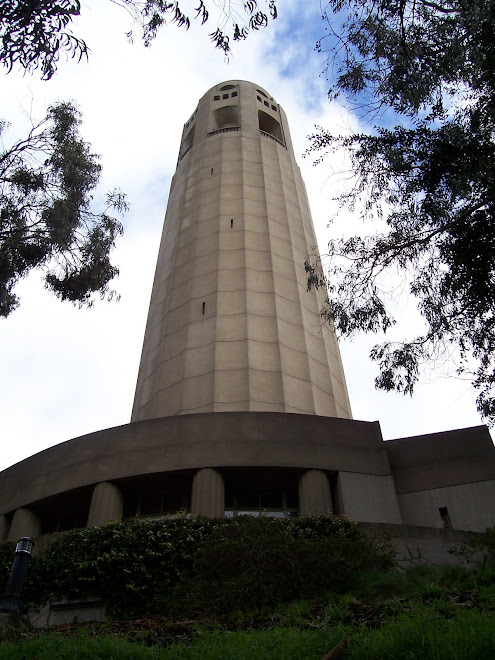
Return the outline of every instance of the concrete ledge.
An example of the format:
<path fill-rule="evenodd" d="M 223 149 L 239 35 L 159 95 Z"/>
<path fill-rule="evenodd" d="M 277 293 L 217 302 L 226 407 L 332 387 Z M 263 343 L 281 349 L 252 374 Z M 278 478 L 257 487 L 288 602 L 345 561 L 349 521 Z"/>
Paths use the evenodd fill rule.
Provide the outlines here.
<path fill-rule="evenodd" d="M 428 564 L 465 564 L 455 557 L 448 553 L 449 549 L 467 542 L 472 536 L 473 532 L 441 529 L 412 525 L 372 523 L 358 523 L 358 528 L 370 539 L 388 540 L 397 548 L 396 560 L 399 565 L 406 568 L 416 562 Z"/>
<path fill-rule="evenodd" d="M 56 626 L 66 624 L 81 623 L 93 621 L 103 621 L 105 617 L 105 603 L 100 599 L 93 599 L 84 601 L 73 601 L 66 599 L 62 601 L 47 604 L 39 610 L 32 610 L 27 614 L 27 618 L 31 625 L 36 628 L 40 628 Z"/>
<path fill-rule="evenodd" d="M 394 477 L 397 494 L 399 494 L 489 480 L 495 477 L 495 453 L 492 440 L 486 425 L 469 428 L 392 440 L 385 443 Z"/>
<path fill-rule="evenodd" d="M 0 515 L 51 496 L 82 487 L 132 476 L 191 469 L 231 467 L 271 467 L 343 471 L 384 476 L 392 474 L 378 422 L 366 422 L 301 414 L 256 412 L 227 412 L 183 415 L 138 422 L 97 432 L 62 443 L 30 457 L 0 473 Z"/>

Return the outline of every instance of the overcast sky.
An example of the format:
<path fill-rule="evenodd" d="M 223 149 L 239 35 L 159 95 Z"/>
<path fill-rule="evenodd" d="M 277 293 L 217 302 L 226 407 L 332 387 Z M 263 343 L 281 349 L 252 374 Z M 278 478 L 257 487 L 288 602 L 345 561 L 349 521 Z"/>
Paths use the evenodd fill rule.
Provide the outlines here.
<path fill-rule="evenodd" d="M 86 0 L 75 33 L 86 40 L 91 50 L 89 62 L 61 61 L 58 73 L 48 82 L 40 82 L 38 74 L 0 73 L 0 116 L 12 124 L 4 142 L 23 135 L 31 120 L 41 120 L 51 102 L 74 99 L 84 115 L 83 136 L 102 157 L 103 178 L 94 200 L 96 211 L 106 191 L 117 186 L 126 192 L 132 208 L 124 220 L 125 231 L 112 258 L 121 270 L 114 286 L 122 296 L 119 303 L 97 302 L 92 310 L 78 310 L 45 292 L 39 274 L 33 274 L 18 286 L 22 305 L 7 320 L 0 320 L 0 407 L 2 436 L 0 470 L 52 445 L 80 435 L 129 422 L 156 259 L 171 177 L 174 173 L 182 128 L 202 95 L 213 85 L 231 79 L 251 80 L 262 86 L 283 106 L 287 114 L 297 158 L 305 179 L 321 252 L 330 236 L 363 229 L 355 219 L 345 214 L 329 228 L 327 224 L 337 208 L 331 199 L 342 187 L 337 173 L 345 168 L 339 157 L 316 168 L 302 156 L 315 123 L 328 127 L 336 134 L 359 128 L 357 119 L 326 98 L 327 83 L 323 75 L 324 59 L 314 51 L 314 42 L 324 32 L 318 0 L 280 2 L 280 18 L 266 30 L 251 34 L 245 43 L 237 45 L 229 62 L 209 44 L 208 30 L 195 24 L 188 33 L 168 25 L 149 48 L 127 42 L 126 33 L 131 27 L 127 14 L 107 0 Z M 369 337 L 340 345 L 355 420 L 379 420 L 385 440 L 481 424 L 469 382 L 441 376 L 441 371 L 430 373 L 413 398 L 376 392 L 372 383 L 377 371 L 367 357 L 376 338 Z M 394 332 L 398 338 L 418 325 L 412 298 L 400 302 L 399 313 L 405 324 Z"/>

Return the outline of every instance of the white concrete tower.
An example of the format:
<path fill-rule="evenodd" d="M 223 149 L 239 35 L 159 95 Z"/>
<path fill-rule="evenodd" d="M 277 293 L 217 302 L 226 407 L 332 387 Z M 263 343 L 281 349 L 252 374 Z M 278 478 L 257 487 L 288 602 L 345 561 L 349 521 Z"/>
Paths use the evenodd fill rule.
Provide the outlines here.
<path fill-rule="evenodd" d="M 335 333 L 321 322 L 319 311 L 323 302 L 319 292 L 307 291 L 304 260 L 316 243 L 304 185 L 294 156 L 284 111 L 265 90 L 244 81 L 231 81 L 212 88 L 202 99 L 184 128 L 176 174 L 173 178 L 153 288 L 131 423 L 97 432 L 51 447 L 0 473 L 0 542 L 86 524 L 97 527 L 111 521 L 175 515 L 179 509 L 206 516 L 267 515 L 282 517 L 337 513 L 359 522 L 392 524 L 399 548 L 413 539 L 434 562 L 444 554 L 451 530 L 441 530 L 446 515 L 455 530 L 481 531 L 493 522 L 495 483 L 495 454 L 488 430 L 482 427 L 383 442 L 379 423 L 352 420 Z"/>
<path fill-rule="evenodd" d="M 316 243 L 305 187 L 294 155 L 285 113 L 268 92 L 249 82 L 234 80 L 214 86 L 202 98 L 184 128 L 177 168 L 171 187 L 154 282 L 131 421 L 202 412 L 245 411 L 290 412 L 349 418 L 351 413 L 339 351 L 334 333 L 320 320 L 319 311 L 323 301 L 319 292 L 307 291 L 304 260 Z"/>

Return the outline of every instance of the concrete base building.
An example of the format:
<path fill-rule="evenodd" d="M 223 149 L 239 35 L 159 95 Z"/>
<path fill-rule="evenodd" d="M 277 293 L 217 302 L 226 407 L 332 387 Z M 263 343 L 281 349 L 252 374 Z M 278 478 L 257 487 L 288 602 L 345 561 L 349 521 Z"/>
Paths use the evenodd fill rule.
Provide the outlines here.
<path fill-rule="evenodd" d="M 353 421 L 335 333 L 320 319 L 321 292 L 307 291 L 304 260 L 316 244 L 305 188 L 293 152 L 285 112 L 268 92 L 249 82 L 229 81 L 208 90 L 185 125 L 176 172 L 171 188 L 152 293 L 131 423 L 77 438 L 41 452 L 0 473 L 0 540 L 77 527 L 101 525 L 112 520 L 165 516 L 181 511 L 217 517 L 264 513 L 281 517 L 325 513 L 343 514 L 359 522 L 481 531 L 495 523 L 495 449 L 485 426 L 383 442 L 378 422 Z"/>

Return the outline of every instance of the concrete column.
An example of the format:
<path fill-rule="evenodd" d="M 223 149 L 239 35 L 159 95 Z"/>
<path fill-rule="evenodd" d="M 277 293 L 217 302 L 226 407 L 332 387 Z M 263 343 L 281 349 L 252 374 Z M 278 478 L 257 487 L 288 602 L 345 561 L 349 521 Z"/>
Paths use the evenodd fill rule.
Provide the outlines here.
<path fill-rule="evenodd" d="M 111 521 L 121 521 L 123 512 L 123 496 L 120 490 L 116 485 L 109 482 L 101 482 L 95 486 L 93 491 L 87 523 L 87 527 L 101 526 Z"/>
<path fill-rule="evenodd" d="M 225 512 L 225 494 L 223 478 L 220 473 L 210 468 L 206 468 L 198 471 L 193 478 L 192 490 L 191 513 L 194 515 L 205 515 L 211 517 L 223 517 Z"/>
<path fill-rule="evenodd" d="M 305 516 L 323 514 L 332 514 L 332 506 L 330 489 L 330 485 L 327 476 L 323 471 L 313 469 L 302 474 L 299 480 L 299 503 L 300 515 Z"/>
<path fill-rule="evenodd" d="M 7 538 L 10 541 L 17 541 L 23 537 L 35 537 L 39 535 L 41 531 L 41 522 L 36 513 L 29 509 L 23 507 L 16 510 L 12 520 Z"/>
<path fill-rule="evenodd" d="M 9 530 L 10 526 L 10 523 L 8 519 L 5 515 L 0 515 L 0 543 L 2 543 L 7 540 Z"/>

